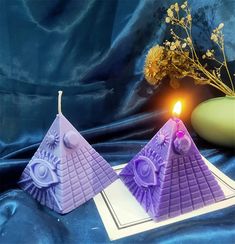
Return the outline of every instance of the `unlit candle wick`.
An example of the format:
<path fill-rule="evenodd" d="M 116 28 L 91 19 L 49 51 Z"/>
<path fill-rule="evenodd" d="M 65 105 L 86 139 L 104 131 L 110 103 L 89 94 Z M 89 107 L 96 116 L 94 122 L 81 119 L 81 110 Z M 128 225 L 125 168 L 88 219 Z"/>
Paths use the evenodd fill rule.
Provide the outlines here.
<path fill-rule="evenodd" d="M 59 114 L 62 113 L 61 108 L 61 100 L 63 92 L 64 91 L 58 91 L 58 112 Z"/>

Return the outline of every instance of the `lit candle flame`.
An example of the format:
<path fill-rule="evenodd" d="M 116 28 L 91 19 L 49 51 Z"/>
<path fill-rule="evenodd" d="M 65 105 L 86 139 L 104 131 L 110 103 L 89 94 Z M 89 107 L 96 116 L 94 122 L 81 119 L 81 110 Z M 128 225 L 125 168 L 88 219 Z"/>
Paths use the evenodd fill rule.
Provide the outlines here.
<path fill-rule="evenodd" d="M 182 104 L 181 101 L 177 101 L 175 105 L 174 106 L 173 111 L 173 115 L 177 117 L 180 116 L 182 108 Z"/>

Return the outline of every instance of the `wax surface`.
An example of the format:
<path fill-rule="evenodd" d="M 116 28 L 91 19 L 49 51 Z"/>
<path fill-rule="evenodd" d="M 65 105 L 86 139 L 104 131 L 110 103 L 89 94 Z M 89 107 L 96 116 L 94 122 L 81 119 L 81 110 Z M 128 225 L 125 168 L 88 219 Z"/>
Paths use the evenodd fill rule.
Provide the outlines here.
<path fill-rule="evenodd" d="M 41 144 L 33 157 L 25 169 L 22 175 L 19 183 L 22 188 L 42 204 L 60 213 L 67 213 L 84 203 L 93 197 L 118 178 L 117 175 L 103 157 L 97 152 L 92 147 L 71 124 L 61 113 L 56 118 Z"/>
<path fill-rule="evenodd" d="M 197 148 L 181 120 L 177 121 L 170 119 L 158 132 L 151 140 L 128 164 L 120 173 L 120 177 L 124 183 L 150 216 L 154 219 L 158 221 L 173 217 L 216 202 L 224 199 L 224 194 L 213 175 L 205 164 Z M 178 131 L 181 131 L 179 136 Z"/>

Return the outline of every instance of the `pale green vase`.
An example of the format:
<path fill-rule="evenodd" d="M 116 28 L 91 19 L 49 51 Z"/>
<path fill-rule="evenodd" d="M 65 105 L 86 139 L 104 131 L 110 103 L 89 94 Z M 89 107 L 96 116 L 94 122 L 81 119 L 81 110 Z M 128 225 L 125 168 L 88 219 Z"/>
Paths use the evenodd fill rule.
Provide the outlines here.
<path fill-rule="evenodd" d="M 194 110 L 191 116 L 192 125 L 196 132 L 203 138 L 210 142 L 220 145 L 224 146 L 235 147 L 235 96 L 224 96 L 226 97 L 221 97 L 208 100 L 198 105 Z"/>

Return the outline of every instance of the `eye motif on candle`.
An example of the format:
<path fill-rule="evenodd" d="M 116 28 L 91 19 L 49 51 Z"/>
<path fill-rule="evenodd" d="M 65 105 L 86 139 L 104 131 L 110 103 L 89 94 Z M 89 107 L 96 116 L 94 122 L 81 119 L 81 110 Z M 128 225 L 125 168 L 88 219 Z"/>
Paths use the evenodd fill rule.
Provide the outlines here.
<path fill-rule="evenodd" d="M 174 141 L 174 147 L 177 153 L 178 152 L 180 154 L 185 154 L 190 150 L 192 142 L 191 144 L 191 142 L 190 138 L 186 135 L 185 135 L 184 131 L 179 130 L 179 131 L 176 132 L 176 137 Z"/>
<path fill-rule="evenodd" d="M 134 178 L 137 185 L 140 186 L 146 187 L 157 184 L 157 176 L 156 174 L 157 170 L 153 162 L 148 158 L 144 156 L 139 156 L 134 162 L 133 170 L 134 172 Z"/>
<path fill-rule="evenodd" d="M 160 155 L 154 150 L 153 150 L 150 146 L 142 151 L 142 155 L 135 159 L 133 166 L 134 179 L 137 185 L 140 186 L 147 187 L 153 185 L 157 185 L 158 181 L 158 179 L 157 175 L 160 170 L 161 166 L 165 164 L 164 163 Z"/>
<path fill-rule="evenodd" d="M 31 176 L 33 180 L 35 185 L 39 188 L 45 188 L 50 186 L 53 184 L 58 183 L 58 179 L 56 174 L 55 171 L 55 167 L 51 164 L 44 160 L 40 159 L 36 159 L 32 161 L 33 162 L 29 165 L 30 171 L 30 176 Z"/>
<path fill-rule="evenodd" d="M 50 131 L 46 137 L 46 143 L 49 148 L 50 149 L 52 150 L 56 148 L 59 143 L 59 136 L 56 131 L 51 131 L 51 133 Z"/>
<path fill-rule="evenodd" d="M 56 164 L 59 163 L 59 159 L 53 155 L 48 152 L 44 151 L 39 151 L 32 160 L 29 164 L 30 174 L 35 186 L 38 188 L 47 188 L 59 182 L 58 178 L 55 171 L 56 171 Z"/>

